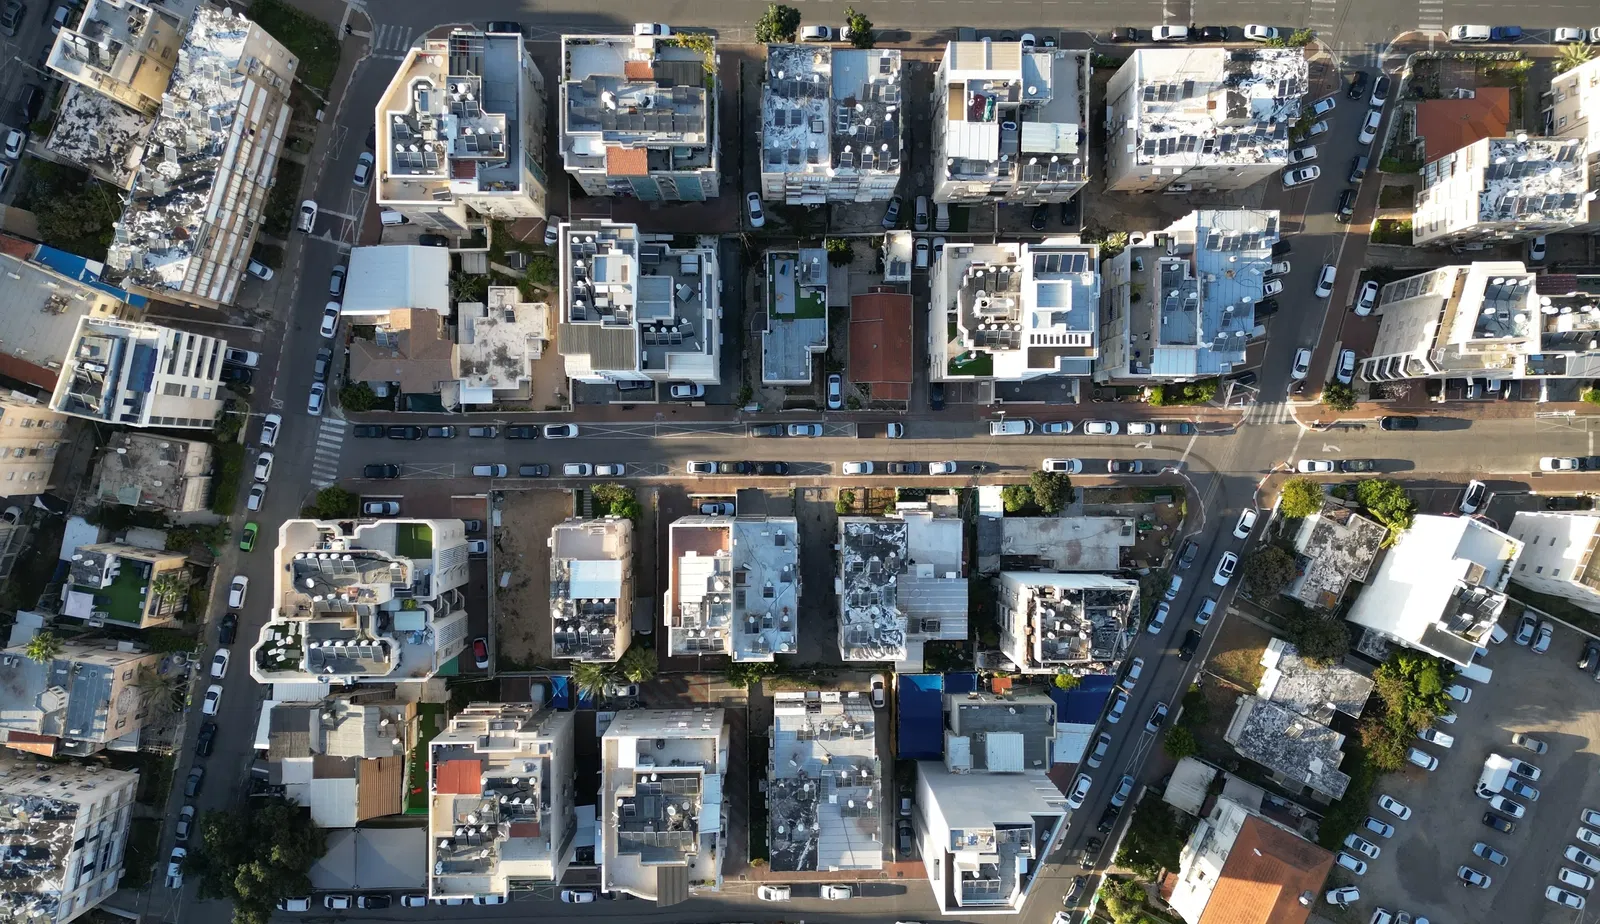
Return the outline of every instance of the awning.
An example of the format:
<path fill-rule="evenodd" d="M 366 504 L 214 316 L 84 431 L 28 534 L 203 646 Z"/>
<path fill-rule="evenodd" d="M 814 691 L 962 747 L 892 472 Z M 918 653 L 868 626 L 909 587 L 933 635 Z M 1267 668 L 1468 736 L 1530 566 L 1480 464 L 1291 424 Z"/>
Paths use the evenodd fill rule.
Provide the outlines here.
<path fill-rule="evenodd" d="M 688 899 L 688 867 L 684 865 L 658 867 L 657 872 L 657 889 L 656 906 L 663 907 L 680 903 Z"/>

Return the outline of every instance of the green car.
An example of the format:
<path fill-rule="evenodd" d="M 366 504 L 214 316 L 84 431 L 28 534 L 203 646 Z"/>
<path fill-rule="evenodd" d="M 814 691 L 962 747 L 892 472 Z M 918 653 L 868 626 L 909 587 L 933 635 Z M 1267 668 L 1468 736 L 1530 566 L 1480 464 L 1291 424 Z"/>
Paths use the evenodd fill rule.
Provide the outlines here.
<path fill-rule="evenodd" d="M 259 528 L 257 523 L 253 522 L 248 522 L 244 527 L 242 538 L 239 543 L 239 547 L 242 551 L 249 552 L 253 550 Z"/>

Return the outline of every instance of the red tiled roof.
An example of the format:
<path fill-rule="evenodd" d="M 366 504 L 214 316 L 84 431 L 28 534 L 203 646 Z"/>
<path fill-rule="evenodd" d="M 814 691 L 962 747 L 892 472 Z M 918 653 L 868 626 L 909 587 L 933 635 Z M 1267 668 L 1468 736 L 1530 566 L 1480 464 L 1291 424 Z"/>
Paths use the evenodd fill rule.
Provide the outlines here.
<path fill-rule="evenodd" d="M 1319 892 L 1333 864 L 1333 853 L 1257 817 L 1251 816 L 1245 820 L 1224 864 L 1198 924 L 1305 924 L 1311 910 L 1299 902 L 1300 894 Z"/>
<path fill-rule="evenodd" d="M 856 296 L 852 300 L 849 327 L 849 377 L 852 383 L 869 385 L 872 398 L 909 402 L 912 377 L 912 300 L 910 295 L 896 292 L 875 292 Z"/>
<path fill-rule="evenodd" d="M 624 75 L 629 81 L 650 80 L 654 78 L 653 66 L 650 61 L 636 60 L 624 61 Z"/>
<path fill-rule="evenodd" d="M 1475 98 L 1427 100 L 1418 103 L 1416 109 L 1417 133 L 1425 142 L 1425 160 L 1431 161 L 1485 138 L 1502 138 L 1507 134 L 1510 118 L 1510 95 L 1508 87 L 1483 87 L 1477 89 Z"/>
<path fill-rule="evenodd" d="M 634 149 L 617 146 L 607 146 L 606 151 L 607 174 L 613 176 L 648 176 L 648 150 L 643 148 Z"/>
<path fill-rule="evenodd" d="M 0 252 L 18 259 L 27 260 L 33 256 L 39 245 L 15 236 L 7 234 L 0 234 Z"/>
<path fill-rule="evenodd" d="M 437 768 L 435 788 L 435 793 L 452 794 L 477 795 L 481 793 L 481 778 L 483 770 L 481 762 L 468 760 L 451 760 Z"/>

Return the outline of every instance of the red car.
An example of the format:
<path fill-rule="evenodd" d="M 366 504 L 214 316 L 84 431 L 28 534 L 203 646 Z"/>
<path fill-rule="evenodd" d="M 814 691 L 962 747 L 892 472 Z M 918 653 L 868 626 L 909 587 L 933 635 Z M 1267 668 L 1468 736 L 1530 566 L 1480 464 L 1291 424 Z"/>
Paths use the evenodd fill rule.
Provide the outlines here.
<path fill-rule="evenodd" d="M 476 667 L 480 669 L 487 669 L 489 666 L 489 658 L 487 640 L 483 637 L 473 639 L 472 648 L 475 660 Z"/>

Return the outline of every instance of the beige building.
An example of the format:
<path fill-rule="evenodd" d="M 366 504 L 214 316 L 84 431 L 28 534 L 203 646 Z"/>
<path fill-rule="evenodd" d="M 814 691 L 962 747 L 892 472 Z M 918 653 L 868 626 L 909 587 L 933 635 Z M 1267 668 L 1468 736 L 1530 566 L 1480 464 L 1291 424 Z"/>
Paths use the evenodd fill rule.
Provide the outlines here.
<path fill-rule="evenodd" d="M 5 818 L 3 841 L 8 859 L 5 891 L 0 892 L 0 919 L 31 924 L 65 924 L 80 917 L 115 892 L 122 874 L 139 774 L 110 768 L 101 764 L 49 763 L 0 753 L 0 815 Z"/>
<path fill-rule="evenodd" d="M 1600 561 L 1594 553 L 1600 542 L 1600 516 L 1592 512 L 1568 513 L 1522 511 L 1516 513 L 1508 532 L 1522 544 L 1511 575 L 1511 580 L 1539 593 L 1562 597 L 1589 611 L 1600 613 Z"/>
<path fill-rule="evenodd" d="M 313 823 L 322 828 L 352 828 L 370 819 L 398 815 L 404 811 L 407 754 L 416 720 L 416 705 L 365 691 L 330 695 L 316 702 L 268 701 L 263 708 L 262 724 L 266 726 L 266 742 L 257 741 L 258 750 L 265 746 L 269 784 L 284 786 L 284 797 L 308 808 Z"/>
<path fill-rule="evenodd" d="M 27 656 L 25 643 L 0 651 L 0 667 L 8 681 L 0 686 L 0 735 L 8 748 L 48 757 L 89 755 L 107 748 L 126 751 L 138 750 L 141 727 L 162 715 L 162 699 L 171 695 L 166 684 L 149 684 L 149 676 L 160 676 L 164 654 L 140 651 L 132 642 L 77 640 L 63 641 L 58 655 L 41 663 Z"/>
<path fill-rule="evenodd" d="M 1542 97 L 1544 135 L 1575 140 L 1582 141 L 1588 175 L 1594 177 L 1600 165 L 1600 58 L 1596 58 L 1551 79 L 1549 88 Z M 1586 197 L 1586 213 L 1583 230 L 1593 231 L 1600 227 L 1600 199 L 1591 191 Z"/>
<path fill-rule="evenodd" d="M 133 0 L 88 0 L 75 27 L 69 26 L 60 29 L 47 59 L 47 66 L 64 78 L 148 116 L 156 115 L 167 92 L 184 38 L 184 24 L 178 15 L 158 4 L 153 6 Z"/>
<path fill-rule="evenodd" d="M 1505 138 L 1484 138 L 1428 163 L 1421 172 L 1423 187 L 1416 195 L 1413 218 L 1413 244 L 1434 246 L 1491 245 L 1569 230 L 1587 224 L 1590 200 L 1585 141 L 1576 137 L 1549 139 L 1520 134 Z"/>
<path fill-rule="evenodd" d="M 128 431 L 111 434 L 106 452 L 100 458 L 98 493 L 100 502 L 183 513 L 206 509 L 212 480 L 213 443 Z"/>
<path fill-rule="evenodd" d="M 100 543 L 77 547 L 70 557 L 68 578 L 63 589 L 61 615 L 82 620 L 94 628 L 110 624 L 142 629 L 174 622 L 188 609 L 188 594 L 191 581 L 186 556 L 179 553 L 147 549 L 120 543 Z"/>
<path fill-rule="evenodd" d="M 618 516 L 592 520 L 570 519 L 556 526 L 547 542 L 550 550 L 550 607 L 554 656 L 560 659 L 594 663 L 615 663 L 628 648 L 632 637 L 633 573 L 633 521 Z"/>
<path fill-rule="evenodd" d="M 453 395 L 460 372 L 457 358 L 458 346 L 450 337 L 444 318 L 437 311 L 422 309 L 395 309 L 365 320 L 374 326 L 374 339 L 355 339 L 351 341 L 348 381 L 378 384 L 396 384 L 401 394 L 439 394 L 448 389 Z"/>
<path fill-rule="evenodd" d="M 526 50 L 523 35 L 457 30 L 444 39 L 429 39 L 408 51 L 376 108 L 377 204 L 399 212 L 413 221 L 445 232 L 464 233 L 487 218 L 532 219 L 544 218 L 547 181 L 544 163 L 545 81 Z"/>
<path fill-rule="evenodd" d="M 0 395 L 0 494 L 11 496 L 39 494 L 52 487 L 51 474 L 59 448 L 63 443 L 67 417 L 52 411 L 33 397 L 14 391 Z"/>
<path fill-rule="evenodd" d="M 104 423 L 138 427 L 212 428 L 225 396 L 220 377 L 227 342 L 217 338 L 148 323 L 121 321 L 106 317 L 80 317 L 69 354 L 49 404 L 60 413 Z"/>

